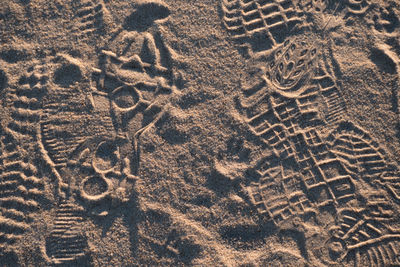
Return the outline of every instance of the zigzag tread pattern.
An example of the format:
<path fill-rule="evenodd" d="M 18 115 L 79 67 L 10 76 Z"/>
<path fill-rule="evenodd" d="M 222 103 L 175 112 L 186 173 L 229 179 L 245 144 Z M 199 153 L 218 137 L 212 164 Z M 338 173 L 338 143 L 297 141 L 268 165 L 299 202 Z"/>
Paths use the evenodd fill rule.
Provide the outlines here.
<path fill-rule="evenodd" d="M 363 129 L 348 122 L 342 122 L 334 132 L 328 137 L 328 141 L 331 142 L 332 150 L 336 155 L 355 167 L 358 168 L 357 173 L 369 179 L 380 177 L 383 174 L 389 172 L 394 172 L 397 170 L 392 166 L 388 166 L 388 159 L 387 154 L 371 136 Z"/>
<path fill-rule="evenodd" d="M 272 47 L 283 42 L 282 36 L 289 32 L 296 25 L 302 22 L 302 12 L 297 9 L 291 0 L 222 0 L 223 20 L 225 26 L 228 31 L 231 32 L 235 39 L 252 38 L 261 35 L 267 37 Z"/>
<path fill-rule="evenodd" d="M 44 188 L 43 181 L 37 177 L 37 170 L 32 164 L 22 161 L 20 152 L 16 141 L 10 131 L 1 128 L 0 131 L 0 196 L 0 247 L 3 249 L 12 248 L 16 243 L 30 228 L 29 224 L 33 219 L 33 214 L 39 210 L 41 202 L 45 199 L 44 194 Z"/>
<path fill-rule="evenodd" d="M 259 105 L 267 94 L 265 85 L 260 86 L 256 89 L 249 89 L 244 92 L 245 97 L 243 102 L 246 102 L 246 106 L 243 106 L 246 110 L 248 114 L 248 124 L 256 135 L 266 140 L 266 144 L 274 143 L 271 136 L 276 136 L 277 139 L 283 139 L 283 132 L 298 124 L 308 128 L 318 126 L 318 127 L 334 125 L 342 119 L 346 109 L 343 99 L 338 89 L 329 76 L 325 75 L 320 77 L 315 77 L 314 81 L 318 86 L 312 86 L 301 95 L 295 99 L 287 100 L 280 100 L 284 97 L 273 97 L 274 101 L 270 101 L 268 111 L 259 111 Z M 318 105 L 317 101 L 320 94 L 327 105 L 327 111 L 325 115 L 326 122 L 318 119 Z M 331 81 L 328 86 L 326 82 L 327 78 Z M 269 134 L 272 130 L 275 134 Z"/>

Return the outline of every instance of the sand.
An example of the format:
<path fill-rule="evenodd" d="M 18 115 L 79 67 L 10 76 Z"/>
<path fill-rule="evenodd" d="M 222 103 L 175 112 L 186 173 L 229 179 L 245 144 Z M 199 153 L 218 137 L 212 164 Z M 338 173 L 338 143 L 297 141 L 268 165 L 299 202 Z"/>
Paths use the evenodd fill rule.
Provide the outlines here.
<path fill-rule="evenodd" d="M 0 0 L 0 266 L 400 266 L 400 114 L 399 110 L 400 46 L 400 3 L 396 0 L 195 0 Z"/>

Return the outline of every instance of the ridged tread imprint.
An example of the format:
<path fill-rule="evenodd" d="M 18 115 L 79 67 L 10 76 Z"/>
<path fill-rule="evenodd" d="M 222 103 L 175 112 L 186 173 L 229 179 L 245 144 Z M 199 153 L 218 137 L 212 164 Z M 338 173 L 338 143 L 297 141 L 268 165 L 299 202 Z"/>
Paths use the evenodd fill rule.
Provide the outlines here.
<path fill-rule="evenodd" d="M 102 1 L 84 0 L 80 0 L 74 7 L 75 14 L 73 18 L 77 23 L 76 30 L 81 36 L 90 35 L 95 33 L 99 33 L 99 32 L 104 26 L 104 5 Z"/>
<path fill-rule="evenodd" d="M 47 90 L 46 84 L 48 79 L 48 76 L 37 69 L 31 68 L 19 78 L 17 87 L 8 88 L 7 93 L 7 101 L 11 108 L 11 116 L 12 120 L 8 123 L 7 128 L 17 137 L 34 142 L 37 137 L 37 127 L 41 119 L 42 97 L 46 94 Z"/>
<path fill-rule="evenodd" d="M 317 215 L 328 207 L 333 208 L 337 228 L 334 237 L 336 243 L 342 245 L 343 250 L 337 258 L 341 261 L 351 259 L 355 254 L 361 262 L 368 262 L 383 266 L 387 263 L 393 264 L 398 259 L 388 252 L 387 245 L 397 246 L 400 239 L 400 228 L 395 228 L 397 215 L 395 211 L 399 204 L 400 173 L 396 165 L 391 162 L 389 156 L 365 130 L 345 120 L 330 120 L 329 114 L 322 120 L 318 115 L 316 105 L 304 109 L 299 103 L 301 97 L 287 98 L 274 92 L 257 100 L 250 94 L 246 94 L 255 101 L 246 100 L 246 108 L 250 116 L 247 120 L 250 128 L 255 135 L 260 138 L 272 152 L 267 156 L 261 159 L 253 169 L 256 175 L 255 180 L 245 187 L 252 203 L 263 217 L 281 226 L 298 216 L 302 218 L 308 214 Z M 266 101 L 269 110 L 258 112 L 257 105 L 265 105 Z M 306 98 L 317 99 L 306 92 Z M 370 258 L 377 253 L 377 258 Z M 251 92 L 257 94 L 256 89 Z"/>
<path fill-rule="evenodd" d="M 30 225 L 34 219 L 34 215 L 40 208 L 41 203 L 45 200 L 44 187 L 43 180 L 38 176 L 38 171 L 34 165 L 24 160 L 17 142 L 12 133 L 6 128 L 0 128 L 0 221 L 0 255 L 2 251 L 12 250 L 14 246 L 18 246 L 18 240 L 22 239 L 25 234 L 30 231 Z"/>
<path fill-rule="evenodd" d="M 371 6 L 370 1 L 366 0 L 327 1 L 313 0 L 305 1 L 287 0 L 221 0 L 222 20 L 225 27 L 231 34 L 233 39 L 237 40 L 242 43 L 247 43 L 251 45 L 253 52 L 266 51 L 270 50 L 281 44 L 285 41 L 287 36 L 294 34 L 310 27 L 307 17 L 317 14 L 332 13 L 339 9 L 346 15 L 362 15 L 368 11 Z"/>
<path fill-rule="evenodd" d="M 265 38 L 265 42 L 269 42 L 271 47 L 283 42 L 282 37 L 289 33 L 294 26 L 302 22 L 302 12 L 293 4 L 291 0 L 222 0 L 223 20 L 225 26 L 235 39 L 245 39 L 259 37 L 261 36 Z"/>
<path fill-rule="evenodd" d="M 268 68 L 262 68 L 261 79 L 243 90 L 243 96 L 239 103 L 250 129 L 265 145 L 271 152 L 254 166 L 255 180 L 245 186 L 251 201 L 261 216 L 281 227 L 296 217 L 304 218 L 309 215 L 317 216 L 322 210 L 331 209 L 335 218 L 332 229 L 332 246 L 328 248 L 333 259 L 339 262 L 348 261 L 357 256 L 356 266 L 362 266 L 365 262 L 382 266 L 387 263 L 396 264 L 397 260 L 388 250 L 388 244 L 396 248 L 400 239 L 400 228 L 393 227 L 398 216 L 395 211 L 400 199 L 400 173 L 396 164 L 391 161 L 389 155 L 369 133 L 346 119 L 346 107 L 335 78 L 320 64 L 310 66 L 310 70 L 298 75 L 310 75 L 305 79 L 289 79 L 290 83 L 283 84 L 283 77 L 289 77 L 285 74 L 287 61 L 279 62 L 279 57 L 277 62 L 271 61 Z M 273 71 L 277 63 L 280 72 Z M 290 55 L 284 57 L 290 60 Z"/>
<path fill-rule="evenodd" d="M 290 227 L 295 219 L 317 218 L 320 213 L 329 211 L 333 220 L 323 226 L 329 238 L 323 249 L 333 265 L 353 262 L 355 266 L 399 266 L 400 228 L 396 211 L 400 202 L 400 172 L 396 163 L 391 161 L 391 157 L 369 133 L 349 120 L 340 82 L 335 75 L 338 71 L 332 58 L 332 51 L 324 31 L 331 20 L 326 16 L 324 25 L 314 25 L 315 21 L 307 22 L 303 19 L 310 14 L 323 17 L 339 10 L 347 15 L 359 15 L 368 11 L 369 1 L 345 1 L 337 3 L 330 1 L 308 1 L 235 1 L 223 0 L 222 5 L 224 26 L 236 39 L 240 39 L 240 46 L 247 44 L 251 46 L 250 56 L 254 69 L 242 87 L 243 93 L 236 105 L 252 133 L 261 140 L 267 153 L 251 168 L 252 180 L 244 180 L 243 187 L 253 205 L 263 219 L 273 223 L 278 227 Z M 277 37 L 273 34 L 274 27 L 282 27 Z M 315 33 L 314 28 L 320 30 L 321 34 Z"/>
<path fill-rule="evenodd" d="M 83 220 L 83 208 L 64 200 L 58 207 L 56 211 L 56 217 L 53 224 L 53 228 L 46 240 L 46 254 L 52 261 L 55 264 L 75 263 L 86 256 L 88 246 L 86 238 L 82 232 L 81 224 Z"/>
<path fill-rule="evenodd" d="M 172 66 L 174 52 L 164 43 L 162 33 L 144 31 L 154 20 L 161 19 L 169 15 L 169 8 L 161 2 L 144 1 L 139 3 L 136 9 L 114 33 L 109 42 L 99 53 L 94 67 L 88 65 L 77 57 L 61 53 L 47 58 L 49 77 L 44 77 L 33 70 L 21 84 L 30 89 L 42 88 L 43 94 L 37 99 L 38 119 L 34 124 L 32 135 L 37 135 L 35 140 L 49 172 L 56 179 L 55 188 L 55 198 L 62 203 L 57 206 L 52 230 L 46 239 L 45 258 L 54 265 L 86 263 L 90 260 L 90 249 L 84 234 L 80 232 L 85 220 L 106 218 L 110 213 L 111 209 L 129 202 L 134 192 L 134 185 L 139 168 L 139 138 L 142 133 L 152 126 L 162 117 L 168 96 L 176 90 L 176 77 Z M 102 1 L 75 1 L 75 14 L 73 18 L 79 28 L 71 27 L 83 34 L 93 33 L 102 29 L 104 15 L 107 11 Z M 145 27 L 137 29 L 139 21 L 135 21 L 132 16 L 142 16 L 141 12 L 151 13 Z M 30 100 L 24 96 L 24 101 Z"/>

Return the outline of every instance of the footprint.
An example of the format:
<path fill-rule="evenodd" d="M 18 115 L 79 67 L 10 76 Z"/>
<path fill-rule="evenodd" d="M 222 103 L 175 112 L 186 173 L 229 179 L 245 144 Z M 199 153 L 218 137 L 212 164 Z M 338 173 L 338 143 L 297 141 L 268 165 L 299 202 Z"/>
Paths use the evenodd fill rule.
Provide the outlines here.
<path fill-rule="evenodd" d="M 103 17 L 104 13 L 103 9 L 104 7 L 102 3 L 97 4 L 95 1 L 88 0 L 90 1 L 85 0 L 76 10 L 76 18 L 78 21 L 78 29 L 83 33 L 81 34 L 86 34 L 95 32 L 103 27 L 104 23 L 104 19 Z"/>
<path fill-rule="evenodd" d="M 79 66 L 74 64 L 62 64 L 54 73 L 54 74 L 53 78 L 55 83 L 63 87 L 67 88 L 75 83 L 80 81 L 82 78 L 82 73 Z"/>
<path fill-rule="evenodd" d="M 395 58 L 393 53 L 392 52 L 391 53 L 389 49 L 386 45 L 384 46 L 380 46 L 372 48 L 370 52 L 370 60 L 377 66 L 380 71 L 390 74 L 396 74 L 397 70 L 396 58 Z"/>
<path fill-rule="evenodd" d="M 282 43 L 293 28 L 298 24 L 302 23 L 303 19 L 300 12 L 299 13 L 292 1 L 267 1 L 250 1 L 242 0 L 238 1 L 232 0 L 222 0 L 223 22 L 224 26 L 232 35 L 235 40 L 250 40 L 253 52 L 267 51 Z"/>
<path fill-rule="evenodd" d="M 382 32 L 390 34 L 394 32 L 400 25 L 400 21 L 398 17 L 393 10 L 394 9 L 388 8 L 380 8 L 380 12 L 379 14 L 374 16 L 375 29 L 379 31 L 380 32 Z"/>

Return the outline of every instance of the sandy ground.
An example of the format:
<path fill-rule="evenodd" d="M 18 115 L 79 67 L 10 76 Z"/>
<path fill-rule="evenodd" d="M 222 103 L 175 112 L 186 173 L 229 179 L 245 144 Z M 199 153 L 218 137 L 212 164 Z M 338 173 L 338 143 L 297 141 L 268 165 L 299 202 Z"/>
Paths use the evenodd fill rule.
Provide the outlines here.
<path fill-rule="evenodd" d="M 400 130 L 399 109 L 400 5 L 397 0 L 195 0 L 52 0 L 0 0 L 0 266 L 400 266 Z"/>

